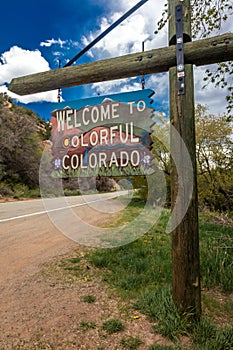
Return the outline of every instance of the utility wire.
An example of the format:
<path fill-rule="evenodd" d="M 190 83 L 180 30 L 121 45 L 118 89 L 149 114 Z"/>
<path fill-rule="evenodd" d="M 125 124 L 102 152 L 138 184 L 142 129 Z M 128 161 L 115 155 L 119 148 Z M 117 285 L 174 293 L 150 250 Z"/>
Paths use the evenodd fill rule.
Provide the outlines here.
<path fill-rule="evenodd" d="M 64 65 L 64 67 L 66 67 L 70 66 L 82 56 L 97 43 L 102 39 L 109 33 L 117 26 L 134 12 L 147 2 L 149 0 L 142 0 L 138 3 L 121 17 L 95 39 L 90 43 L 82 50 L 75 56 Z"/>

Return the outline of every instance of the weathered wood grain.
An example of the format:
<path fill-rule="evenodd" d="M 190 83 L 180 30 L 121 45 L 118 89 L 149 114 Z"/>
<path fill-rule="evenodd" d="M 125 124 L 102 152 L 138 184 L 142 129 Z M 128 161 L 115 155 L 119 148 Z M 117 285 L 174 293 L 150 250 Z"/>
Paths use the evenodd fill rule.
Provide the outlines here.
<path fill-rule="evenodd" d="M 144 74 L 151 74 L 164 72 L 168 71 L 170 67 L 176 66 L 176 50 L 175 45 L 143 52 L 137 53 L 104 60 L 100 60 L 95 62 L 58 69 L 29 75 L 13 79 L 9 86 L 9 90 L 17 94 L 22 95 L 31 94 L 40 92 L 81 85 L 98 82 L 137 76 Z M 190 63 L 198 66 L 233 60 L 233 34 L 229 33 L 211 38 L 186 43 L 184 46 L 185 58 L 185 63 Z"/>
<path fill-rule="evenodd" d="M 170 174 L 171 188 L 172 224 L 172 292 L 173 300 L 180 311 L 186 314 L 191 313 L 193 318 L 200 319 L 201 313 L 201 299 L 200 276 L 198 210 L 197 191 L 196 149 L 195 132 L 195 116 L 193 64 L 190 63 L 206 64 L 215 61 L 222 60 L 225 49 L 213 58 L 212 54 L 218 46 L 213 46 L 213 41 L 203 41 L 186 44 L 186 55 L 190 47 L 192 54 L 191 59 L 186 57 L 185 72 L 185 94 L 178 95 L 177 72 L 176 66 L 169 69 L 170 91 L 170 96 L 171 146 L 171 176 Z M 190 0 L 182 0 L 183 12 L 183 31 L 187 36 L 191 38 Z M 173 17 L 169 23 L 169 38 L 174 38 L 176 33 L 175 18 Z M 174 0 L 169 2 L 169 10 L 171 14 L 175 13 L 175 6 L 180 5 L 180 1 Z M 206 53 L 208 56 L 211 51 L 211 56 L 206 57 L 202 50 L 207 48 Z M 223 41 L 223 37 L 214 40 Z"/>

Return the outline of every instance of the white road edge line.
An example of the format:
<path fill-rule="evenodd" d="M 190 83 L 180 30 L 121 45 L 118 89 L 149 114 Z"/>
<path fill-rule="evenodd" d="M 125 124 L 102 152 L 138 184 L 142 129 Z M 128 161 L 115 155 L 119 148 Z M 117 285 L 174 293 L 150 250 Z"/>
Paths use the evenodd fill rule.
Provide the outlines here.
<path fill-rule="evenodd" d="M 76 204 L 63 207 L 47 210 L 33 213 L 22 215 L 14 217 L 4 219 L 0 219 L 0 223 L 11 221 L 23 218 L 35 216 L 40 215 L 51 212 L 59 211 L 68 209 L 76 207 L 82 206 L 93 203 L 101 201 L 105 201 L 109 199 L 110 199 L 114 198 L 112 197 L 108 198 L 103 198 L 87 202 L 83 203 Z"/>

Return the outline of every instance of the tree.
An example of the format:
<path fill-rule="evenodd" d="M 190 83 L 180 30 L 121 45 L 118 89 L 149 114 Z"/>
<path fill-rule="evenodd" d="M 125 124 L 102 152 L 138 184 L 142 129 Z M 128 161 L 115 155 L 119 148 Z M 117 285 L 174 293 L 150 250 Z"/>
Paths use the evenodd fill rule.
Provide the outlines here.
<path fill-rule="evenodd" d="M 198 168 L 199 200 L 201 204 L 207 206 L 213 210 L 218 210 L 222 211 L 227 210 L 233 210 L 233 185 L 232 181 L 233 175 L 233 155 L 232 122 L 228 122 L 226 116 L 217 116 L 207 113 L 208 111 L 207 106 L 197 105 L 196 108 L 196 124 L 197 144 L 196 148 Z"/>
<path fill-rule="evenodd" d="M 232 181 L 233 175 L 233 122 L 229 122 L 226 115 L 218 116 L 212 114 L 208 114 L 208 107 L 198 104 L 195 109 L 196 125 L 196 150 L 198 173 L 199 203 L 201 207 L 208 207 L 209 209 L 222 211 L 233 210 L 233 185 Z M 167 192 L 167 200 L 169 204 L 170 183 L 169 185 L 170 171 L 170 157 L 169 134 L 169 124 L 167 120 L 159 118 L 154 129 L 153 136 L 153 152 L 166 176 L 168 189 Z"/>

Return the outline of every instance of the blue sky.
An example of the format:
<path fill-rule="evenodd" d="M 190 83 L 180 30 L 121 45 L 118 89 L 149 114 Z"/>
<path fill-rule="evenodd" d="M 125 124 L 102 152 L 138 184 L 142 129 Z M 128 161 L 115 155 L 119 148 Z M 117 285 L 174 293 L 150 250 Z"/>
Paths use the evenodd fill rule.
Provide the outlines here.
<path fill-rule="evenodd" d="M 0 69 L 0 92 L 8 92 L 6 83 L 10 83 L 11 79 L 15 77 L 57 68 L 59 59 L 63 65 L 116 20 L 136 4 L 140 0 L 65 0 L 42 0 L 38 1 L 24 0 L 9 0 L 1 3 L 1 12 Z M 154 33 L 157 21 L 160 18 L 165 1 L 148 0 L 145 4 L 78 61 L 78 64 L 140 51 L 144 40 L 146 50 L 167 46 L 167 28 L 163 29 L 156 37 Z M 114 93 L 137 90 L 141 88 L 140 76 L 136 78 L 100 83 L 61 90 L 64 101 Z M 212 85 L 205 90 L 200 89 L 205 68 L 195 68 L 195 93 L 196 101 L 210 106 L 210 111 L 216 114 L 224 112 L 225 100 L 224 101 L 225 91 L 214 89 Z M 146 76 L 146 87 L 155 90 L 154 101 L 166 110 L 168 106 L 168 74 Z M 57 91 L 43 93 L 21 97 L 10 93 L 11 96 L 24 103 L 34 102 L 33 106 L 37 111 L 45 102 L 57 102 Z M 233 24 L 229 24 L 223 31 L 233 30 Z"/>

